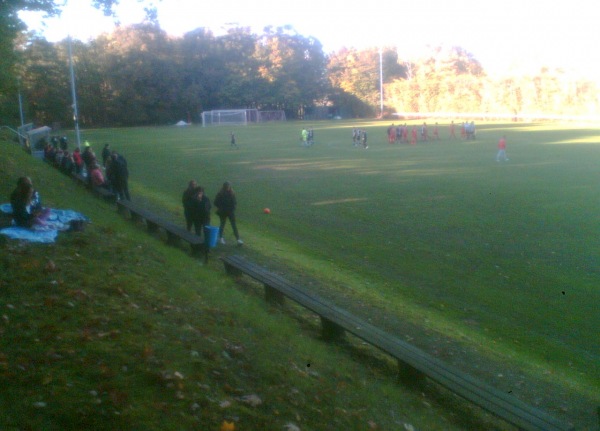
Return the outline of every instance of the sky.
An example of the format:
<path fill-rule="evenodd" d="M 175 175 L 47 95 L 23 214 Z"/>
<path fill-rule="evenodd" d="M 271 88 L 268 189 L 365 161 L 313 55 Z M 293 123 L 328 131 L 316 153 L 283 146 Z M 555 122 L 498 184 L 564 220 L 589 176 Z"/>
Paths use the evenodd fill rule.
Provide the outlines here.
<path fill-rule="evenodd" d="M 362 48 L 382 46 L 396 47 L 401 58 L 416 58 L 430 46 L 459 46 L 473 54 L 490 75 L 536 72 L 543 66 L 564 68 L 568 72 L 600 82 L 600 31 L 597 26 L 600 19 L 600 4 L 595 0 L 374 0 L 361 1 L 341 0 L 306 0 L 289 2 L 285 0 L 229 0 L 225 1 L 187 0 L 163 0 L 157 2 L 159 24 L 169 35 L 178 36 L 200 27 L 210 28 L 216 35 L 223 34 L 229 27 L 250 27 L 259 34 L 266 25 L 278 26 L 291 25 L 301 35 L 314 37 L 321 42 L 327 54 L 344 46 Z M 89 0 L 69 0 L 60 18 L 42 20 L 40 14 L 22 13 L 21 17 L 31 29 L 39 31 L 48 41 L 59 41 L 70 35 L 85 41 L 103 32 L 110 32 L 115 23 L 91 7 Z M 144 16 L 143 7 L 135 0 L 122 0 L 116 14 L 123 25 L 141 22 Z"/>

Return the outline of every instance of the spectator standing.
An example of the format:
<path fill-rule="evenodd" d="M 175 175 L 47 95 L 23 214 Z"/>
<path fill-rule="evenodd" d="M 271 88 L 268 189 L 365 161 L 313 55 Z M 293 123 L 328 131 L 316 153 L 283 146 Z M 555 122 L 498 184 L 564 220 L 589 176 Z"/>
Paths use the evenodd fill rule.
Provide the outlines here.
<path fill-rule="evenodd" d="M 190 231 L 193 223 L 191 209 L 191 202 L 194 197 L 194 192 L 197 186 L 197 182 L 194 180 L 190 180 L 187 187 L 184 191 L 182 195 L 182 202 L 184 211 L 184 215 L 186 222 L 186 227 L 188 231 Z"/>
<path fill-rule="evenodd" d="M 101 154 L 102 158 L 103 166 L 104 167 L 106 168 L 107 160 L 110 158 L 111 154 L 110 146 L 109 144 L 105 144 Z"/>
<path fill-rule="evenodd" d="M 97 160 L 96 156 L 93 150 L 88 141 L 85 141 L 84 146 L 85 148 L 83 153 L 82 154 L 82 159 L 84 163 L 87 172 L 89 173 L 91 167 Z"/>
<path fill-rule="evenodd" d="M 189 204 L 190 213 L 191 219 L 196 235 L 202 236 L 203 232 L 203 227 L 210 224 L 210 211 L 212 207 L 211 203 L 208 197 L 205 195 L 203 187 L 198 186 L 193 189 L 193 194 Z"/>
<path fill-rule="evenodd" d="M 111 183 L 115 194 L 116 194 L 118 199 L 125 199 L 129 201 L 131 200 L 128 187 L 128 176 L 129 178 L 128 165 L 126 159 L 115 151 L 112 151 L 111 156 L 111 175 L 114 182 Z"/>
<path fill-rule="evenodd" d="M 223 234 L 224 229 L 227 219 L 229 219 L 235 237 L 236 237 L 238 245 L 242 245 L 243 241 L 240 239 L 236 223 L 235 211 L 237 206 L 237 201 L 235 193 L 230 182 L 226 181 L 223 185 L 221 189 L 217 194 L 215 198 L 214 203 L 217 209 L 217 214 L 220 218 L 219 237 L 221 244 L 226 244 Z"/>

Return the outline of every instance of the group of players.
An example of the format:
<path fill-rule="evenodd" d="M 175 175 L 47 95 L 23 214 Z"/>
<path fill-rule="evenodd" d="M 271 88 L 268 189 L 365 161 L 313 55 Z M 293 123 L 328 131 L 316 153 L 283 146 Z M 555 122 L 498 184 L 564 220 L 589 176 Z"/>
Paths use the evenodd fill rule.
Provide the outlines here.
<path fill-rule="evenodd" d="M 402 143 L 416 145 L 418 141 L 426 142 L 432 140 L 440 140 L 439 129 L 437 121 L 431 129 L 432 132 L 430 136 L 430 129 L 425 121 L 421 126 L 417 128 L 417 124 L 410 127 L 406 124 L 397 126 L 393 123 L 387 128 L 387 136 L 389 144 L 398 143 Z M 461 138 L 466 140 L 475 139 L 476 132 L 474 121 L 470 122 L 463 122 L 460 127 Z M 453 120 L 449 127 L 449 138 L 454 139 L 458 139 L 456 133 L 456 126 Z"/>

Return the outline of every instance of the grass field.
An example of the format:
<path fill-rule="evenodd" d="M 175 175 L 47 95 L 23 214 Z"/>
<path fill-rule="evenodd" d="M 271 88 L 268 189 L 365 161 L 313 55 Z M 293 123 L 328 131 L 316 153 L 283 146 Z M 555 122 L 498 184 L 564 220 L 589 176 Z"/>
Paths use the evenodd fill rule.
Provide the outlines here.
<path fill-rule="evenodd" d="M 600 259 L 598 255 L 600 128 L 546 124 L 480 124 L 476 141 L 448 141 L 446 130 L 441 131 L 442 140 L 415 145 L 387 145 L 385 133 L 388 123 L 339 121 L 305 124 L 315 128 L 316 145 L 308 149 L 300 145 L 299 136 L 303 123 L 270 124 L 235 128 L 239 150 L 229 148 L 229 129 L 188 127 L 91 130 L 83 132 L 98 154 L 106 142 L 129 159 L 130 187 L 134 199 L 143 200 L 182 222 L 180 196 L 189 179 L 195 178 L 213 199 L 223 180 L 231 180 L 238 195 L 238 226 L 246 244 L 241 251 L 266 265 L 289 270 L 291 277 L 308 280 L 321 295 L 336 299 L 392 331 L 411 325 L 417 332 L 400 334 L 459 366 L 495 384 L 517 392 L 516 382 L 537 383 L 550 401 L 528 400 L 566 415 L 587 428 L 596 422 L 594 407 L 600 404 L 600 311 Z M 369 130 L 369 150 L 354 148 L 350 140 L 353 126 Z M 510 162 L 495 162 L 497 139 L 506 133 Z M 463 350 L 483 359 L 479 368 L 456 352 Z M 502 382 L 503 369 L 516 370 L 513 382 Z M 524 398 L 536 395 L 536 390 L 520 388 Z M 217 253 L 238 251 L 232 246 L 219 247 Z M 226 239 L 233 240 L 230 230 L 226 230 Z M 263 213 L 265 206 L 271 209 L 270 216 Z"/>

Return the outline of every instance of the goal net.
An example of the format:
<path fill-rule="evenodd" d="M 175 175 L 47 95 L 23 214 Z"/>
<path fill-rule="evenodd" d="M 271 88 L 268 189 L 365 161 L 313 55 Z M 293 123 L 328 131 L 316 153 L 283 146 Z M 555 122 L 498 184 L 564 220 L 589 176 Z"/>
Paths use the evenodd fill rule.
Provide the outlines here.
<path fill-rule="evenodd" d="M 229 125 L 245 125 L 251 122 L 258 122 L 258 117 L 257 110 L 253 109 L 233 109 L 229 110 L 218 110 L 206 111 L 202 113 L 202 123 L 204 127 L 208 126 Z"/>
<path fill-rule="evenodd" d="M 209 126 L 230 125 L 246 125 L 249 123 L 257 123 L 275 121 L 286 121 L 286 116 L 284 110 L 264 111 L 259 111 L 256 109 L 231 109 L 227 110 L 220 110 L 204 111 L 202 114 L 202 123 L 203 127 Z"/>
<path fill-rule="evenodd" d="M 286 116 L 284 111 L 282 110 L 274 110 L 272 111 L 259 111 L 258 114 L 258 122 L 281 121 L 286 121 Z"/>

